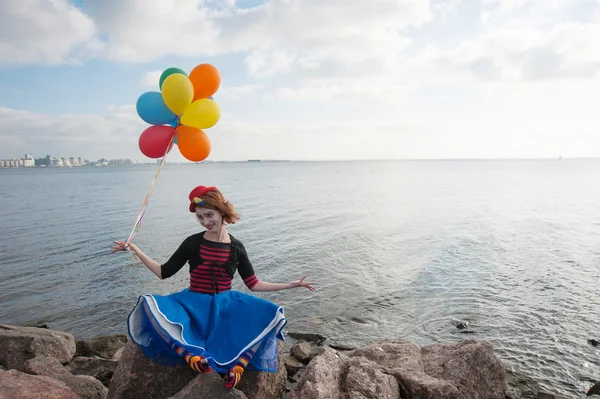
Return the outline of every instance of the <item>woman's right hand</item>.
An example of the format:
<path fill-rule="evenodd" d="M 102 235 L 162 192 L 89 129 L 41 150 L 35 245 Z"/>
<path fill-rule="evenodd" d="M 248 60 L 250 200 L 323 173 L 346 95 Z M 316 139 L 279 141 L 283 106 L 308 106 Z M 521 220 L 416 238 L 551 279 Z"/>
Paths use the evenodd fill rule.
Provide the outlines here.
<path fill-rule="evenodd" d="M 130 243 L 128 244 L 125 242 L 115 241 L 112 243 L 117 244 L 112 246 L 111 247 L 111 253 L 113 253 L 127 250 L 129 248 L 134 251 L 134 244 Z"/>

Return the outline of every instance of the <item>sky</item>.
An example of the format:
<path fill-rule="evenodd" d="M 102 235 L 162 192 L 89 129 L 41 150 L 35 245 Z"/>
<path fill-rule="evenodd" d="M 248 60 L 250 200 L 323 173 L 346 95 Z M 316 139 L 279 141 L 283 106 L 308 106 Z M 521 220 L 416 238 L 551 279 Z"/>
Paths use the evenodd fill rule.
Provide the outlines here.
<path fill-rule="evenodd" d="M 145 91 L 159 91 L 158 78 L 164 69 L 175 66 L 188 72 L 198 64 L 209 63 L 218 68 L 223 82 L 214 97 L 223 112 L 217 125 L 205 131 L 213 146 L 208 160 L 282 159 L 301 160 L 372 159 L 455 159 L 600 157 L 600 0 L 112 0 L 9 0 L 0 2 L 0 158 L 21 158 L 27 153 L 36 157 L 133 158 L 143 162 L 151 161 L 140 152 L 137 139 L 148 125 L 138 117 L 134 104 Z M 176 147 L 168 154 L 168 161 L 185 161 Z"/>

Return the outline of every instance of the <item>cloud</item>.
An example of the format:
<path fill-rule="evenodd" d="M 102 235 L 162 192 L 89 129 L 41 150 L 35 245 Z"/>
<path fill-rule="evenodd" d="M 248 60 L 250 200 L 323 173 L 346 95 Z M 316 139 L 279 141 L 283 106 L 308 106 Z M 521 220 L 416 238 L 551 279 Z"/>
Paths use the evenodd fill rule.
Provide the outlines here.
<path fill-rule="evenodd" d="M 111 0 L 95 1 L 91 0 L 86 3 L 89 14 L 95 21 L 99 30 L 106 38 L 105 57 L 110 60 L 137 63 L 150 61 L 169 55 L 191 56 L 210 55 L 218 53 L 218 44 L 219 28 L 212 19 L 210 9 L 204 6 L 201 0 L 131 0 L 127 1 Z"/>
<path fill-rule="evenodd" d="M 40 156 L 48 154 L 59 157 L 79 156 L 97 159 L 103 157 L 126 157 L 135 154 L 139 135 L 147 126 L 136 117 L 134 105 L 122 107 L 109 107 L 107 116 L 86 114 L 73 115 L 69 114 L 53 115 L 47 115 L 4 108 L 0 108 L 0 148 L 10 150 L 10 153 L 2 153 L 3 157 L 14 157 L 15 153 L 29 153 L 35 156 Z"/>
<path fill-rule="evenodd" d="M 156 90 L 160 89 L 159 88 L 159 83 L 160 77 L 163 71 L 159 70 L 152 70 L 154 71 L 149 71 L 145 73 L 141 80 L 141 85 L 144 87 L 149 88 L 153 88 Z"/>
<path fill-rule="evenodd" d="M 0 65 L 11 66 L 30 64 L 43 64 L 52 65 L 79 62 L 82 56 L 92 55 L 99 51 L 102 46 L 100 42 L 96 40 L 96 32 L 94 23 L 91 18 L 64 0 L 29 0 L 27 1 L 3 1 L 0 5 Z"/>
<path fill-rule="evenodd" d="M 274 50 L 254 50 L 245 58 L 245 62 L 248 68 L 248 71 L 251 76 L 262 77 L 290 71 L 295 60 L 295 56 L 287 53 L 286 51 L 276 49 Z"/>
<path fill-rule="evenodd" d="M 405 103 L 412 87 L 407 84 L 402 85 L 378 79 L 365 79 L 335 83 L 310 84 L 299 87 L 281 87 L 275 90 L 272 96 L 277 100 L 288 101 L 302 101 L 307 102 L 359 104 L 367 108 L 373 106 L 380 106 L 383 104 L 396 106 Z"/>
<path fill-rule="evenodd" d="M 263 85 L 253 84 L 249 84 L 245 85 L 228 87 L 221 87 L 217 93 L 216 96 L 220 98 L 224 98 L 230 100 L 238 100 L 242 99 L 259 91 L 263 89 Z"/>

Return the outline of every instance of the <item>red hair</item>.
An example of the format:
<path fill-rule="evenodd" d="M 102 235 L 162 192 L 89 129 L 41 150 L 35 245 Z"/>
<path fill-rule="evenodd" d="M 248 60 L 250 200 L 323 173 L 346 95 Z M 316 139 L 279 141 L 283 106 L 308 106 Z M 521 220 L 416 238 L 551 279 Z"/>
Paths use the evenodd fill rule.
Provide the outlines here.
<path fill-rule="evenodd" d="M 222 193 L 218 190 L 213 190 L 208 192 L 200 198 L 204 201 L 204 205 L 196 205 L 196 207 L 200 206 L 206 208 L 214 209 L 218 211 L 223 214 L 223 220 L 228 224 L 235 224 L 236 221 L 240 219 L 239 215 L 235 210 L 233 205 L 228 201 L 224 197 Z"/>

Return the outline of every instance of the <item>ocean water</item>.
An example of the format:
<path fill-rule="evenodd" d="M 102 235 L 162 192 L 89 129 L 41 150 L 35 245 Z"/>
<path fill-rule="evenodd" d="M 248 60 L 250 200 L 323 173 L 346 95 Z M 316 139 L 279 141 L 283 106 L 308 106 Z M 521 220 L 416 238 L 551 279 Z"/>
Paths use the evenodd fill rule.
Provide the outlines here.
<path fill-rule="evenodd" d="M 260 280 L 285 283 L 306 274 L 319 290 L 315 293 L 302 289 L 256 294 L 285 306 L 289 331 L 317 332 L 342 345 L 360 345 L 387 338 L 409 339 L 419 344 L 458 342 L 465 339 L 489 339 L 508 368 L 535 378 L 546 391 L 581 396 L 591 380 L 600 379 L 600 349 L 587 343 L 590 338 L 600 339 L 600 160 L 518 160 L 508 161 L 269 162 L 166 165 L 160 175 L 136 243 L 159 262 L 166 260 L 185 237 L 202 229 L 188 209 L 187 194 L 196 185 L 217 185 L 241 213 L 242 219 L 228 231 L 244 243 Z M 158 166 L 152 164 L 132 167 L 96 167 L 61 169 L 0 170 L 0 323 L 17 324 L 47 322 L 51 328 L 67 331 L 79 338 L 126 332 L 125 321 L 138 296 L 147 293 L 167 294 L 187 287 L 187 267 L 171 279 L 161 281 L 125 253 L 109 254 L 110 243 L 128 236 Z M 467 334 L 455 327 L 459 321 L 468 322 Z M 238 276 L 233 287 L 245 290 Z"/>

